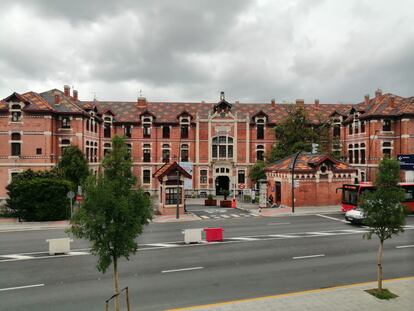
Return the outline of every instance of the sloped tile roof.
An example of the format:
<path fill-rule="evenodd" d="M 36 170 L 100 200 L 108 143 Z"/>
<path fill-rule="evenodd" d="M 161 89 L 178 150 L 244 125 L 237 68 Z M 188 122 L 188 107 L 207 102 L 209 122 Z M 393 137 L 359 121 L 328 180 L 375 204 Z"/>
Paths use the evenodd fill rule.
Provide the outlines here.
<path fill-rule="evenodd" d="M 56 111 L 62 113 L 83 114 L 85 113 L 83 109 L 76 102 L 72 97 L 65 96 L 64 93 L 56 89 L 54 89 L 38 94 Z M 59 93 L 61 99 L 59 104 L 55 104 L 55 94 Z"/>
<path fill-rule="evenodd" d="M 304 172 L 307 171 L 312 172 L 316 171 L 316 167 L 324 162 L 329 161 L 332 165 L 334 171 L 356 171 L 351 166 L 344 162 L 336 160 L 328 155 L 320 154 L 301 153 L 299 156 L 295 165 L 295 172 L 298 171 Z M 296 153 L 278 161 L 274 164 L 269 166 L 264 170 L 267 172 L 291 172 L 291 167 L 293 163 Z"/>
<path fill-rule="evenodd" d="M 29 102 L 29 105 L 24 108 L 24 110 L 29 111 L 55 111 L 55 109 L 43 98 L 38 94 L 34 92 L 30 91 L 21 95 Z"/>
<path fill-rule="evenodd" d="M 173 163 L 166 163 L 157 170 L 153 175 L 153 177 L 157 178 L 160 180 L 166 175 L 167 175 L 174 170 L 179 170 L 181 175 L 187 178 L 191 179 L 192 177 L 191 175 L 176 162 L 171 162 Z"/>

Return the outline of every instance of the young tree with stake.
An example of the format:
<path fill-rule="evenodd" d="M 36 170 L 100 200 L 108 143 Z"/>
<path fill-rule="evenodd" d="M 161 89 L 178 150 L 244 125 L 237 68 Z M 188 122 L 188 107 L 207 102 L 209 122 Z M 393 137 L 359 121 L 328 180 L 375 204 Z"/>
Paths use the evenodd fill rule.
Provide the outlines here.
<path fill-rule="evenodd" d="M 135 254 L 138 247 L 136 239 L 143 231 L 143 227 L 152 218 L 150 198 L 140 189 L 136 190 L 131 189 L 136 182 L 131 170 L 131 160 L 123 138 L 115 136 L 112 142 L 112 150 L 105 158 L 103 162 L 104 174 L 96 179 L 92 176 L 88 178 L 85 188 L 85 200 L 81 207 L 74 217 L 71 231 L 76 237 L 88 239 L 91 243 L 91 252 L 98 257 L 97 269 L 104 273 L 113 263 L 114 279 L 114 287 L 115 295 L 120 295 L 118 268 L 118 260 L 122 257 L 129 259 L 130 254 Z M 115 296 L 115 311 L 119 311 L 119 296 Z"/>
<path fill-rule="evenodd" d="M 377 273 L 378 287 L 375 294 L 381 296 L 383 293 L 382 283 L 383 277 L 382 258 L 384 241 L 399 233 L 404 231 L 403 227 L 405 223 L 406 208 L 400 203 L 404 198 L 404 191 L 398 186 L 400 169 L 398 161 L 388 158 L 381 161 L 378 174 L 375 183 L 376 191 L 365 193 L 361 198 L 361 207 L 365 214 L 366 218 L 364 223 L 369 227 L 369 232 L 363 236 L 369 240 L 374 234 L 378 237 L 380 242 L 377 259 Z"/>

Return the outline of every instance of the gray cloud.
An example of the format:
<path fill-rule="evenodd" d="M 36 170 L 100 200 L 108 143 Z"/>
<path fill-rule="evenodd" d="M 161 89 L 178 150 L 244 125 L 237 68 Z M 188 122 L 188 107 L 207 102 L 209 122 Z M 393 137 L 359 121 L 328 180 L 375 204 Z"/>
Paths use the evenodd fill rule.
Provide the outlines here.
<path fill-rule="evenodd" d="M 304 98 L 310 101 L 317 97 L 323 102 L 356 102 L 380 86 L 384 91 L 406 96 L 413 96 L 414 62 L 412 57 L 414 50 L 414 5 L 408 0 L 402 0 L 395 4 L 385 0 L 372 1 L 366 0 L 341 1 L 307 0 L 273 1 L 269 0 L 245 1 L 234 0 L 172 1 L 101 1 L 97 0 L 49 1 L 44 0 L 22 1 L 5 1 L 0 2 L 0 97 L 5 97 L 14 91 L 42 91 L 54 87 L 61 88 L 63 84 L 73 84 L 79 89 L 81 98 L 89 100 L 96 91 L 99 99 L 134 100 L 141 88 L 149 100 L 217 100 L 219 90 L 225 90 L 229 100 L 252 101 L 268 101 L 275 97 L 278 101 Z"/>

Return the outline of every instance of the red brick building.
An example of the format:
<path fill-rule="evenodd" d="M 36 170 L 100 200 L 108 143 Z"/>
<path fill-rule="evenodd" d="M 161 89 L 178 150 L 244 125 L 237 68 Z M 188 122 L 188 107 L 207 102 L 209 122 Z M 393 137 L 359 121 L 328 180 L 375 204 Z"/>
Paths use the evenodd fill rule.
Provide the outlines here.
<path fill-rule="evenodd" d="M 341 188 L 343 184 L 352 184 L 357 176 L 357 169 L 352 167 L 348 164 L 334 159 L 330 156 L 314 154 L 301 153 L 296 160 L 293 178 L 294 178 L 295 194 L 295 205 L 299 207 L 306 206 L 321 206 L 336 205 L 340 204 L 341 198 L 341 192 L 336 189 Z M 269 184 L 269 195 L 272 195 L 275 203 L 285 206 L 292 206 L 292 167 L 296 154 L 291 155 L 266 168 L 267 179 Z"/>
<path fill-rule="evenodd" d="M 287 107 L 293 104 L 277 103 L 274 99 L 267 103 L 229 103 L 222 93 L 217 103 L 195 102 L 151 102 L 142 97 L 130 102 L 95 101 L 79 101 L 78 92 L 65 86 L 63 92 L 55 89 L 41 93 L 29 92 L 22 94 L 14 93 L 0 101 L 0 198 L 6 198 L 6 187 L 13 174 L 29 168 L 36 170 L 48 169 L 56 164 L 65 147 L 71 144 L 76 145 L 84 152 L 92 170 L 97 171 L 105 152 L 111 148 L 111 138 L 115 135 L 125 135 L 132 155 L 134 172 L 141 186 L 155 194 L 159 189 L 158 179 L 151 177 L 167 161 L 177 161 L 194 177 L 185 184 L 186 191 L 196 194 L 219 193 L 226 189 L 252 188 L 248 174 L 249 167 L 263 158 L 276 140 L 273 128 L 287 115 Z M 297 100 L 296 104 L 304 105 L 312 123 L 332 122 L 332 134 L 337 142 L 334 147 L 340 149 L 364 179 L 372 179 L 379 160 L 386 154 L 414 153 L 414 98 L 404 98 L 389 94 L 383 95 L 378 91 L 375 97 L 355 105 L 345 104 L 323 104 L 316 101 L 312 104 L 304 104 L 303 100 Z M 348 131 L 352 124 L 352 134 Z"/>

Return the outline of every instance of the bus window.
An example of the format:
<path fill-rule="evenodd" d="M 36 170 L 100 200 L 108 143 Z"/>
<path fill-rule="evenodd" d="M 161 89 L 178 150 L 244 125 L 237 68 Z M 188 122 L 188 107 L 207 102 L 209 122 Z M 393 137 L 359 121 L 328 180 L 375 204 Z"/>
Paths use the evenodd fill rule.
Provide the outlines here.
<path fill-rule="evenodd" d="M 343 194 L 342 203 L 346 204 L 355 205 L 356 207 L 357 203 L 358 194 L 356 190 L 357 189 L 349 189 L 343 188 Z"/>
<path fill-rule="evenodd" d="M 404 192 L 404 200 L 405 202 L 410 201 L 414 201 L 414 186 L 403 186 Z"/>

